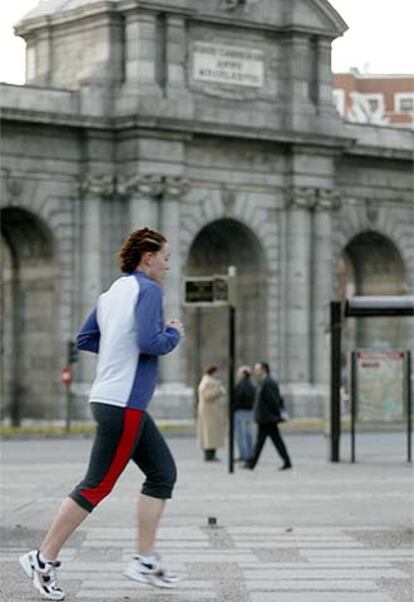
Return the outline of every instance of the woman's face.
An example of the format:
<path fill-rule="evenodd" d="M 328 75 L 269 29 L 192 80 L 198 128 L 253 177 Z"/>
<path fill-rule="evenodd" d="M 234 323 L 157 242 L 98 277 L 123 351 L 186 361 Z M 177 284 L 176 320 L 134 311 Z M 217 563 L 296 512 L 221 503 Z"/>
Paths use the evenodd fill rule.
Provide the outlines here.
<path fill-rule="evenodd" d="M 151 254 L 148 261 L 148 274 L 152 280 L 156 281 L 160 284 L 163 284 L 166 274 L 169 269 L 170 252 L 168 243 L 164 243 L 161 249 L 157 252 Z"/>

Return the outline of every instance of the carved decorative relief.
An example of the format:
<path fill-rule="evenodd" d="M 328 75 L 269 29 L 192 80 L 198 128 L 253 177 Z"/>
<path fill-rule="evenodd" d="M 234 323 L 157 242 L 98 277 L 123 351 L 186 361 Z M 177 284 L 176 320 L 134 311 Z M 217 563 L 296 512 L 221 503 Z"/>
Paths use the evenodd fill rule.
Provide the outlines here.
<path fill-rule="evenodd" d="M 286 204 L 286 208 L 299 208 L 311 210 L 326 211 L 330 211 L 339 209 L 341 205 L 340 196 L 336 190 L 326 189 L 320 189 L 309 187 L 292 187 L 287 191 Z"/>
<path fill-rule="evenodd" d="M 180 176 L 168 176 L 163 179 L 163 196 L 168 197 L 179 197 L 184 195 L 190 189 L 190 184 L 189 180 Z"/>
<path fill-rule="evenodd" d="M 93 174 L 85 178 L 80 184 L 80 192 L 83 197 L 97 196 L 103 198 L 109 198 L 113 197 L 122 198 L 128 198 L 132 196 L 138 196 L 155 198 L 164 197 L 179 197 L 186 193 L 190 187 L 190 181 L 180 176 L 163 176 L 159 174 L 139 174 L 127 177 L 119 176 L 115 177 L 97 174 Z"/>
<path fill-rule="evenodd" d="M 81 196 L 85 197 L 92 196 L 96 197 L 109 198 L 114 195 L 114 179 L 112 175 L 92 174 L 84 178 L 81 182 L 79 188 Z"/>
<path fill-rule="evenodd" d="M 314 208 L 315 204 L 316 204 L 317 192 L 315 188 L 307 187 L 292 187 L 287 190 L 286 201 L 286 208 L 302 208 L 309 209 Z"/>
<path fill-rule="evenodd" d="M 325 210 L 326 211 L 338 210 L 341 206 L 341 201 L 339 193 L 335 190 L 327 189 L 318 189 L 317 193 L 317 197 L 315 205 L 315 209 L 321 211 Z"/>
<path fill-rule="evenodd" d="M 231 11 L 236 9 L 241 8 L 247 13 L 253 5 L 257 4 L 262 0 L 219 0 L 219 8 L 223 10 Z"/>
<path fill-rule="evenodd" d="M 126 196 L 159 197 L 163 191 L 163 178 L 158 174 L 138 174 L 125 178 L 120 178 L 118 181 L 118 187 L 120 192 L 122 191 Z"/>

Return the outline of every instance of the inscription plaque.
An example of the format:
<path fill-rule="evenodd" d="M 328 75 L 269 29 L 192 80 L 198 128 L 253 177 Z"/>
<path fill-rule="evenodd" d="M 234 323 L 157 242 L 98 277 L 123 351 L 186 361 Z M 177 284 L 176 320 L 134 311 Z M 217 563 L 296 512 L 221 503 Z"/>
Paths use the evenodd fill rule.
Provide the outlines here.
<path fill-rule="evenodd" d="M 193 46 L 193 76 L 195 81 L 209 82 L 234 86 L 261 88 L 264 82 L 264 54 L 262 50 L 252 48 L 215 44 L 203 42 L 195 42 Z"/>

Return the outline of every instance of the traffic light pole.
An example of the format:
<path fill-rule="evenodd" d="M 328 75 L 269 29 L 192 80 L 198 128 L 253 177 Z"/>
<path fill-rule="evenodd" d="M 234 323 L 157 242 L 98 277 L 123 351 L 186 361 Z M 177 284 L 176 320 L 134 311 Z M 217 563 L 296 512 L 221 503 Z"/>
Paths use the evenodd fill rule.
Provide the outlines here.
<path fill-rule="evenodd" d="M 70 431 L 72 412 L 72 397 L 71 384 L 69 383 L 65 384 L 66 394 L 66 432 Z"/>
<path fill-rule="evenodd" d="M 330 320 L 331 342 L 331 377 L 330 408 L 330 461 L 335 462 L 340 462 L 340 437 L 341 433 L 340 410 L 341 363 L 341 302 L 335 301 L 330 303 Z"/>
<path fill-rule="evenodd" d="M 69 432 L 70 430 L 72 415 L 72 391 L 71 387 L 72 381 L 72 365 L 78 361 L 78 352 L 76 344 L 74 341 L 69 340 L 67 343 L 67 367 L 62 371 L 63 375 L 62 380 L 65 387 L 66 397 L 66 432 Z"/>
<path fill-rule="evenodd" d="M 235 361 L 235 321 L 236 311 L 234 306 L 230 303 L 229 308 L 229 373 L 228 377 L 229 387 L 229 400 L 228 409 L 229 431 L 229 456 L 228 460 L 229 462 L 228 469 L 229 473 L 234 473 L 234 383 Z"/>
<path fill-rule="evenodd" d="M 229 447 L 228 470 L 230 474 L 234 472 L 234 402 L 235 366 L 236 312 L 236 266 L 229 266 L 228 271 L 228 306 L 229 326 L 228 330 L 229 334 L 229 372 L 228 376 L 229 390 L 228 416 L 229 424 Z"/>
<path fill-rule="evenodd" d="M 411 351 L 407 351 L 406 370 L 406 387 L 407 421 L 407 460 L 410 464 L 412 461 L 412 387 L 411 382 L 412 366 Z"/>

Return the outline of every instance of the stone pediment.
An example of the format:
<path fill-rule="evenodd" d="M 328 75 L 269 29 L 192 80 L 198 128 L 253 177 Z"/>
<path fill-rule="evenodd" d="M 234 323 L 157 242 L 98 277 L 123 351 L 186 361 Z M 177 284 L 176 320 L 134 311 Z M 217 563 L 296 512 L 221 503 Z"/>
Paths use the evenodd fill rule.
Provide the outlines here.
<path fill-rule="evenodd" d="M 189 0 L 186 5 L 194 9 L 197 15 L 211 15 L 237 21 L 246 21 L 250 24 L 264 24 L 268 26 L 286 29 L 312 30 L 319 33 L 334 37 L 341 35 L 349 28 L 338 13 L 327 0 Z"/>
<path fill-rule="evenodd" d="M 344 33 L 348 26 L 327 0 L 142 0 L 114 0 L 107 2 L 100 0 L 47 0 L 41 2 L 26 15 L 17 25 L 17 29 L 31 22 L 47 18 L 51 22 L 65 18 L 76 19 L 78 15 L 84 17 L 90 11 L 94 13 L 98 12 L 117 11 L 122 12 L 136 8 L 170 11 L 179 13 L 183 12 L 191 16 L 241 24 L 244 22 L 250 26 L 254 24 L 283 29 L 296 29 L 300 31 L 311 31 L 334 38 Z"/>

